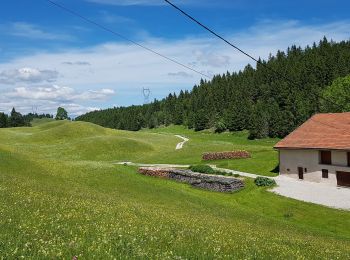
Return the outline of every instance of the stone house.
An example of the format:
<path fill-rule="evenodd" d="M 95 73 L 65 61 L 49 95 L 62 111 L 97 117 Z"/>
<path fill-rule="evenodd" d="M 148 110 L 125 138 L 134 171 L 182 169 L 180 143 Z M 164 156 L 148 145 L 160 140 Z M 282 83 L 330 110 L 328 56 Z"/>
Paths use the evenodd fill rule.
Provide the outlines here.
<path fill-rule="evenodd" d="M 279 162 L 280 174 L 288 176 L 293 178 L 315 182 L 324 183 L 334 186 L 343 186 L 350 187 L 350 112 L 345 113 L 316 114 L 282 140 L 273 147 L 279 151 Z"/>

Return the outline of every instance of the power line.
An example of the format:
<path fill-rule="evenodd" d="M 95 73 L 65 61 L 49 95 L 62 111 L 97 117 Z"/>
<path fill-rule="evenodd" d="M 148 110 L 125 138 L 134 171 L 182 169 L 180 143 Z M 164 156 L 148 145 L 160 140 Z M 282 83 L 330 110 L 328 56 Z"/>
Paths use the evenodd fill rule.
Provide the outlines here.
<path fill-rule="evenodd" d="M 160 53 L 135 41 L 130 39 L 115 31 L 110 29 L 105 26 L 98 23 L 70 9 L 63 5 L 51 0 L 43 0 L 45 1 L 60 9 L 85 21 L 98 27 L 103 30 L 112 34 L 118 37 L 130 42 L 135 45 L 163 58 L 176 64 L 203 76 L 209 79 L 211 78 L 210 76 L 203 73 L 176 60 Z"/>
<path fill-rule="evenodd" d="M 186 12 L 168 0 L 164 0 L 164 1 L 194 22 L 215 36 L 223 41 L 243 54 L 269 70 L 275 73 L 275 74 L 288 81 L 299 88 L 301 87 L 298 83 L 284 75 L 275 70 L 264 63 L 259 59 L 257 59 L 245 51 L 235 45 L 214 31 Z M 343 110 L 343 107 L 333 101 L 327 99 L 320 95 L 316 93 L 313 93 L 320 99 L 322 99 L 329 103 L 331 103 L 336 106 L 342 110 Z"/>
<path fill-rule="evenodd" d="M 178 7 L 174 4 L 167 0 L 163 0 L 173 7 L 179 11 L 193 21 L 211 33 L 225 42 L 237 50 L 250 58 L 255 61 L 259 63 L 261 62 L 249 54 L 233 44 L 218 34 L 202 23 L 196 19 L 192 16 L 187 13 L 183 10 Z"/>

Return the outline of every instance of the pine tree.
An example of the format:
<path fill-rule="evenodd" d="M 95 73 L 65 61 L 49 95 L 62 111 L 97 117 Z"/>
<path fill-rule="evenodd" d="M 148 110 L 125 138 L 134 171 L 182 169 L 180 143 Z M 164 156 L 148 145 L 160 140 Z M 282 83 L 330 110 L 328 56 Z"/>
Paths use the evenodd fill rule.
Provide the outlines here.
<path fill-rule="evenodd" d="M 1 112 L 0 113 L 0 128 L 6 128 L 8 124 L 8 118 L 6 114 Z"/>
<path fill-rule="evenodd" d="M 26 126 L 25 121 L 21 113 L 17 112 L 16 112 L 15 108 L 13 108 L 10 115 L 9 120 L 9 124 L 7 124 L 11 127 L 17 127 Z"/>
<path fill-rule="evenodd" d="M 204 110 L 203 109 L 199 111 L 195 114 L 194 121 L 194 130 L 197 131 L 201 131 L 207 128 L 208 119 L 206 114 Z"/>

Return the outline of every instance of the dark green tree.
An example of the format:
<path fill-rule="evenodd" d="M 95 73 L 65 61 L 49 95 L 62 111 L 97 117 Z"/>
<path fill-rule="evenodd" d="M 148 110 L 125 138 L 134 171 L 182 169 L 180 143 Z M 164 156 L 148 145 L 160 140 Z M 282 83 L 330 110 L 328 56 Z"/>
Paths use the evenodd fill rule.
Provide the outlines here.
<path fill-rule="evenodd" d="M 269 131 L 269 126 L 268 119 L 269 121 L 268 115 L 266 109 L 266 105 L 262 102 L 259 101 L 256 105 L 253 110 L 253 114 L 252 115 L 251 114 L 249 131 L 250 131 L 249 139 L 259 139 L 268 137 Z"/>
<path fill-rule="evenodd" d="M 224 121 L 221 117 L 220 120 L 219 118 L 215 124 L 215 132 L 217 133 L 221 133 L 225 131 L 227 130 L 225 129 L 227 129 Z"/>
<path fill-rule="evenodd" d="M 63 120 L 68 119 L 68 114 L 66 110 L 62 107 L 58 107 L 55 119 L 58 120 Z"/>
<path fill-rule="evenodd" d="M 6 128 L 8 124 L 8 116 L 4 113 L 1 112 L 0 115 L 0 128 Z"/>
<path fill-rule="evenodd" d="M 350 111 L 350 74 L 349 76 L 337 78 L 338 79 L 334 80 L 332 84 L 324 89 L 323 94 L 322 93 L 323 98 L 321 101 L 321 107 L 322 111 L 327 112 L 343 112 Z"/>
<path fill-rule="evenodd" d="M 25 126 L 26 124 L 24 118 L 21 113 L 17 112 L 16 112 L 15 108 L 13 108 L 10 115 L 9 120 L 9 124 L 7 124 L 11 127 L 18 127 Z"/>
<path fill-rule="evenodd" d="M 194 130 L 197 131 L 201 131 L 207 128 L 208 119 L 204 109 L 203 111 L 203 109 L 199 111 L 195 114 L 194 123 Z"/>

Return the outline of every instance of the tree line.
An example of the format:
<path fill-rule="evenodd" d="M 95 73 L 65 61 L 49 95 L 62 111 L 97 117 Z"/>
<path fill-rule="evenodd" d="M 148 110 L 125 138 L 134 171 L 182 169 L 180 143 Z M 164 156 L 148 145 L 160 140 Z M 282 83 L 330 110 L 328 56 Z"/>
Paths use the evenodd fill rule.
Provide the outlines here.
<path fill-rule="evenodd" d="M 35 118 L 52 118 L 53 116 L 49 114 L 45 114 L 29 113 L 25 115 L 23 115 L 15 110 L 15 108 L 13 108 L 10 114 L 11 115 L 8 115 L 2 112 L 0 112 L 0 128 L 14 127 L 31 126 L 30 122 Z"/>
<path fill-rule="evenodd" d="M 15 110 L 15 108 L 14 107 L 11 111 L 10 115 L 8 115 L 2 112 L 0 112 L 0 128 L 19 127 L 27 126 L 31 126 L 31 122 L 34 119 L 50 118 L 52 119 L 55 117 L 51 114 L 45 114 L 29 113 L 25 115 L 23 115 Z M 60 107 L 57 110 L 57 111 L 55 119 L 58 120 L 63 120 L 67 119 L 70 120 L 70 119 L 67 112 L 64 108 Z"/>
<path fill-rule="evenodd" d="M 119 129 L 136 131 L 142 128 L 152 128 L 169 124 L 184 125 L 197 131 L 210 128 L 214 128 L 216 132 L 249 130 L 250 138 L 279 137 L 284 137 L 312 115 L 324 111 L 333 112 L 346 111 L 349 107 L 334 106 L 334 103 L 339 101 L 334 91 L 335 87 L 331 88 L 332 82 L 338 78 L 350 75 L 350 41 L 333 42 L 323 38 L 320 42 L 303 48 L 293 45 L 285 51 L 279 51 L 265 60 L 260 59 L 255 68 L 248 64 L 243 70 L 214 76 L 210 81 L 203 80 L 190 91 L 182 91 L 178 94 L 172 93 L 162 100 L 155 100 L 150 104 L 126 107 L 116 107 L 104 110 L 90 112 L 76 118 L 76 120 L 89 121 L 106 127 Z"/>

